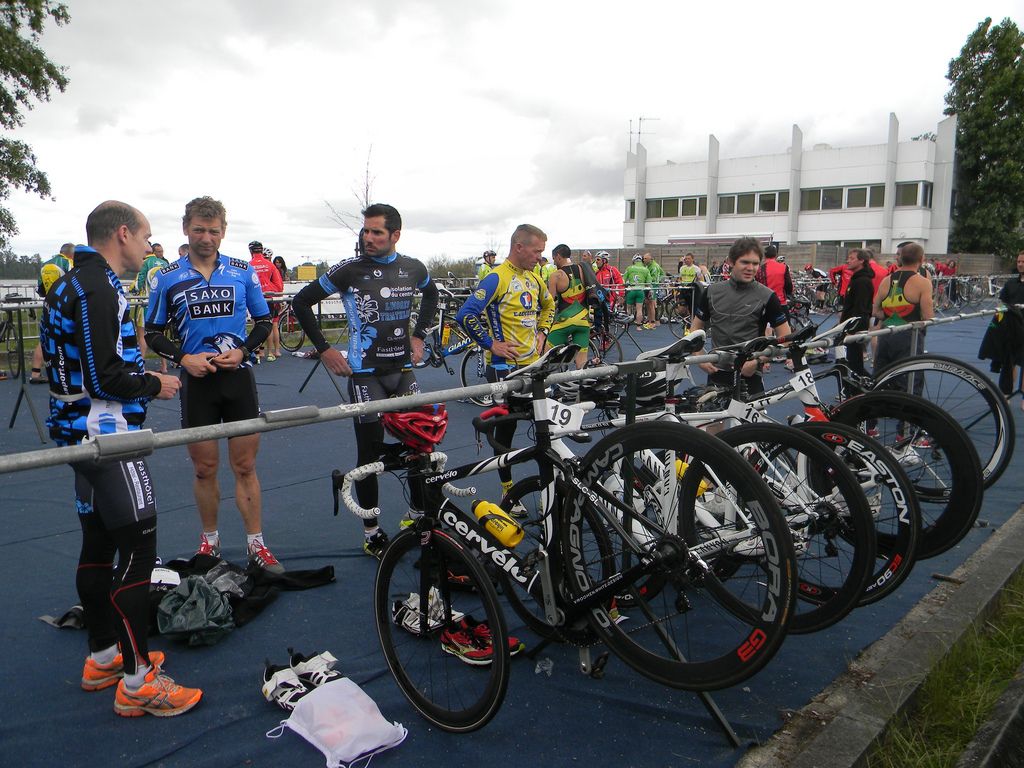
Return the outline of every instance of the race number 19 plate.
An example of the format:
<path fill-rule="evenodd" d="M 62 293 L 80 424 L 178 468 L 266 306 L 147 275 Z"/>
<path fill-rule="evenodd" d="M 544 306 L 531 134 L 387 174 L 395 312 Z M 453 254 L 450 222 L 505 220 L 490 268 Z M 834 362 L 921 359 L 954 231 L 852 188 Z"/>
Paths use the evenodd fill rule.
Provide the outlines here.
<path fill-rule="evenodd" d="M 568 406 L 549 398 L 546 401 L 548 405 L 550 421 L 558 428 L 567 431 L 578 431 L 581 426 L 584 414 L 582 409 Z"/>

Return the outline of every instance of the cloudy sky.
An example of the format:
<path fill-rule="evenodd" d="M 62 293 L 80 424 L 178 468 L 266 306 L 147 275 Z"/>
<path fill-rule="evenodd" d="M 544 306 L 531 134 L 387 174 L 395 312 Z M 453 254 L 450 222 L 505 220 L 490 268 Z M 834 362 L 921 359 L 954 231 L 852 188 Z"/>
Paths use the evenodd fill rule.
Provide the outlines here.
<path fill-rule="evenodd" d="M 86 214 L 102 199 L 119 198 L 140 207 L 152 221 L 154 238 L 172 250 L 182 239 L 180 219 L 186 200 L 208 194 L 225 202 L 230 222 L 222 252 L 244 256 L 249 239 L 260 239 L 291 264 L 350 255 L 354 237 L 331 218 L 328 202 L 341 212 L 357 213 L 368 161 L 373 200 L 395 204 L 405 221 L 400 250 L 416 257 L 474 257 L 491 245 L 503 255 L 515 224 L 530 221 L 569 245 L 618 246 L 622 240 L 624 160 L 640 116 L 645 117 L 642 136 L 651 162 L 703 160 L 711 132 L 721 140 L 723 157 L 786 151 L 793 122 L 801 125 L 806 146 L 823 141 L 836 146 L 885 142 L 888 113 L 898 114 L 903 138 L 934 129 L 942 114 L 948 63 L 984 16 L 1024 23 L 1024 0 L 987 2 L 982 10 L 963 2 L 766 3 L 738 0 L 728 3 L 574 0 L 377 0 L 369 2 L 314 0 L 68 0 L 71 24 L 47 30 L 42 43 L 52 59 L 68 68 L 69 88 L 30 112 L 15 136 L 30 143 L 53 186 L 54 201 L 14 193 L 9 203 L 22 230 L 13 242 L 15 252 L 51 254 L 66 240 L 82 241 Z"/>

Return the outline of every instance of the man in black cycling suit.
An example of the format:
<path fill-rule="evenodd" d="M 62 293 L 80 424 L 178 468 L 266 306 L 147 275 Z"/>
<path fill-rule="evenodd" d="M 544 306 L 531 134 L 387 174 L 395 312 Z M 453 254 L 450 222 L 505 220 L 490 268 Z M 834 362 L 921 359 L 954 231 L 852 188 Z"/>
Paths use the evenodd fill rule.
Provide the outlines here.
<path fill-rule="evenodd" d="M 74 267 L 54 283 L 47 295 L 39 330 L 50 390 L 50 435 L 59 446 L 74 445 L 106 435 L 140 430 L 151 398 L 171 399 L 179 392 L 178 378 L 145 370 L 125 292 L 117 274 L 139 270 L 148 248 L 150 224 L 140 211 L 119 201 L 106 201 L 91 212 L 86 223 L 88 244 L 74 249 Z M 91 692 L 117 685 L 113 709 L 121 716 L 172 716 L 188 711 L 201 699 L 202 691 L 179 686 L 161 671 L 164 653 L 148 650 L 150 576 L 156 560 L 156 508 L 151 476 L 146 461 L 142 458 L 74 463 L 76 505 L 83 534 L 76 584 L 85 614 L 90 653 L 84 665 L 80 687 Z"/>
<path fill-rule="evenodd" d="M 422 262 L 395 252 L 402 226 L 401 216 L 393 206 L 374 203 L 363 211 L 364 223 L 360 233 L 360 255 L 340 262 L 321 277 L 305 286 L 292 300 L 293 310 L 304 331 L 320 355 L 320 360 L 333 374 L 348 377 L 351 402 L 361 403 L 413 394 L 420 391 L 410 364 L 422 360 L 426 329 L 433 321 L 438 305 L 438 291 Z M 346 352 L 339 351 L 326 343 L 312 307 L 334 293 L 340 293 L 349 325 L 349 340 Z M 362 466 L 380 458 L 384 432 L 377 413 L 356 418 L 355 427 L 358 465 Z M 380 558 L 389 539 L 374 518 L 364 521 L 364 552 Z M 376 476 L 356 482 L 356 495 L 361 507 L 370 508 L 378 506 L 378 486 Z M 414 294 L 417 290 L 422 294 L 418 320 L 411 336 L 408 331 Z M 422 510 L 422 500 L 414 497 L 402 526 L 409 524 Z"/>

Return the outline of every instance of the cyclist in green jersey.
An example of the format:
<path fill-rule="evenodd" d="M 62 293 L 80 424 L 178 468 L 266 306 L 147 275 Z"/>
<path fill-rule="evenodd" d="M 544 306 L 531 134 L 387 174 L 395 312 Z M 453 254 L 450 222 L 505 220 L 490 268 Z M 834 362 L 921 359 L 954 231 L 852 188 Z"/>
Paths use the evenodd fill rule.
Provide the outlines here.
<path fill-rule="evenodd" d="M 483 279 L 495 269 L 496 252 L 489 249 L 483 252 L 483 263 L 478 270 L 477 277 L 478 281 Z"/>
<path fill-rule="evenodd" d="M 645 299 L 645 288 L 651 281 L 650 272 L 643 263 L 643 257 L 639 254 L 634 254 L 631 264 L 625 271 L 622 276 L 626 287 L 625 300 L 627 314 L 633 314 L 635 323 L 639 329 L 643 327 L 643 307 Z"/>
<path fill-rule="evenodd" d="M 163 257 L 164 251 L 162 244 L 156 243 L 151 245 L 151 251 L 146 255 L 141 268 L 136 278 L 134 289 L 137 296 L 148 297 L 150 286 L 155 279 L 156 274 L 170 263 Z M 144 337 L 145 333 L 145 314 L 144 307 L 140 306 L 137 310 L 135 321 L 140 355 L 144 361 L 147 352 L 147 348 Z M 160 373 L 167 373 L 167 360 L 160 357 Z"/>
<path fill-rule="evenodd" d="M 534 273 L 540 278 L 541 282 L 546 285 L 552 273 L 556 272 L 556 268 L 546 256 L 541 256 L 539 263 L 533 269 Z"/>
<path fill-rule="evenodd" d="M 646 290 L 645 297 L 645 304 L 647 320 L 645 328 L 652 329 L 658 326 L 657 315 L 657 289 L 654 284 Z M 662 282 L 665 273 L 659 262 L 655 260 L 650 252 L 646 252 L 643 256 L 643 262 L 650 274 L 650 283 L 655 284 Z"/>

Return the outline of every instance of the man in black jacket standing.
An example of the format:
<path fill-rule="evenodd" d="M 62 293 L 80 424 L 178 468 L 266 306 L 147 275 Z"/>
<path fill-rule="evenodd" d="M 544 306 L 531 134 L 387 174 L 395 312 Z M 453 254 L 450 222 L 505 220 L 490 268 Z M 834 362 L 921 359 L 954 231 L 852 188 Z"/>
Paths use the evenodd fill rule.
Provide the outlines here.
<path fill-rule="evenodd" d="M 140 269 L 151 237 L 149 221 L 136 208 L 117 201 L 106 201 L 91 212 L 85 225 L 89 245 L 75 248 L 74 267 L 54 283 L 47 295 L 39 330 L 50 390 L 50 434 L 58 445 L 72 445 L 101 436 L 140 430 L 151 398 L 173 399 L 181 385 L 176 377 L 145 370 L 119 274 Z M 149 583 L 156 556 L 156 508 L 152 480 L 144 458 L 74 463 L 75 501 L 83 536 L 76 581 L 85 614 L 90 651 L 83 668 L 81 687 L 88 692 L 115 686 L 114 711 L 121 716 L 173 716 L 187 711 L 200 701 L 203 691 L 179 686 L 161 670 L 165 654 L 148 650 Z"/>
<path fill-rule="evenodd" d="M 852 249 L 847 256 L 847 264 L 853 271 L 848 286 L 840 319 L 845 320 L 852 317 L 863 317 L 862 330 L 867 330 L 872 311 L 874 295 L 873 279 L 875 274 L 870 264 L 873 254 L 868 249 Z M 845 345 L 847 361 L 852 370 L 859 375 L 866 375 L 864 364 L 864 342 L 858 342 Z"/>

